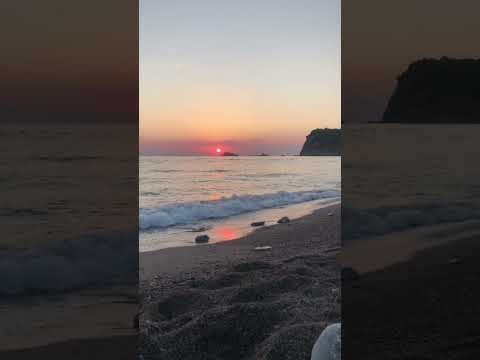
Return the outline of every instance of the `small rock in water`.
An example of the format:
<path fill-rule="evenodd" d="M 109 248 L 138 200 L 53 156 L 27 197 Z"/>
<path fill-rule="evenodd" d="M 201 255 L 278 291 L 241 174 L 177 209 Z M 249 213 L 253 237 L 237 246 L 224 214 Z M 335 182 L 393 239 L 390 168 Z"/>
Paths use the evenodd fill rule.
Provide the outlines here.
<path fill-rule="evenodd" d="M 255 222 L 251 223 L 251 226 L 254 227 L 264 226 L 265 225 L 265 221 L 258 221 L 260 222 Z"/>
<path fill-rule="evenodd" d="M 289 218 L 285 216 L 286 217 L 283 217 L 276 222 L 280 224 L 286 223 L 289 223 L 290 221 L 290 219 Z"/>
<path fill-rule="evenodd" d="M 257 251 L 261 251 L 270 250 L 273 248 L 270 246 L 262 246 L 258 247 L 255 247 L 254 250 Z"/>
<path fill-rule="evenodd" d="M 458 258 L 453 258 L 449 260 L 449 263 L 452 264 L 457 264 L 461 263 L 461 260 Z"/>
<path fill-rule="evenodd" d="M 196 243 L 208 243 L 209 239 L 209 236 L 207 235 L 200 235 L 196 237 L 195 240 Z"/>
<path fill-rule="evenodd" d="M 328 213 L 327 215 L 329 216 L 333 216 L 333 213 Z"/>

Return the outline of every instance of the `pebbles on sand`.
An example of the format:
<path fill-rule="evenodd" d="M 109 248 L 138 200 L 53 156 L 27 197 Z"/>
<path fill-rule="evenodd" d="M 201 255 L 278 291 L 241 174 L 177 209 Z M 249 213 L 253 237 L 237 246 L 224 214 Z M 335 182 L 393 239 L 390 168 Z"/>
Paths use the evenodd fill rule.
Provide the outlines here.
<path fill-rule="evenodd" d="M 200 235 L 195 238 L 195 243 L 208 243 L 209 239 L 209 236 L 207 235 Z"/>

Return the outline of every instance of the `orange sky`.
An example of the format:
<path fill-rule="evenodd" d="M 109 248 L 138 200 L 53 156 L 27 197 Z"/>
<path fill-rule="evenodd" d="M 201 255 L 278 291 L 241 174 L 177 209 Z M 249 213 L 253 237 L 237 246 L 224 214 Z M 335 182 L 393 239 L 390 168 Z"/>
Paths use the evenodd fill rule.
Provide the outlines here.
<path fill-rule="evenodd" d="M 242 154 L 265 152 L 273 154 L 298 153 L 306 136 L 315 127 L 340 127 L 340 9 L 338 1 L 326 1 L 321 4 L 317 1 L 307 0 L 297 2 L 281 1 L 265 1 L 260 5 L 252 0 L 235 4 L 211 0 L 204 2 L 189 1 L 159 6 L 155 0 L 141 1 L 140 14 L 140 140 L 142 153 L 175 154 L 207 154 L 218 146 Z"/>

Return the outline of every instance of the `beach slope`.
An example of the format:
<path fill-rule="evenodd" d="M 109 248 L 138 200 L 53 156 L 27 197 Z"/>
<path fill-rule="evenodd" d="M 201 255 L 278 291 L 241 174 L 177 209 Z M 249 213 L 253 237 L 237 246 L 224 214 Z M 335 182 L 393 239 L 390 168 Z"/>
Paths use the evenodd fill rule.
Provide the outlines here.
<path fill-rule="evenodd" d="M 310 215 L 287 223 L 262 228 L 243 238 L 218 244 L 166 249 L 140 255 L 142 308 L 141 327 L 141 350 L 146 359 L 230 359 L 309 359 L 313 345 L 320 332 L 330 323 L 340 321 L 340 269 L 336 257 L 340 247 L 340 205 L 337 204 L 317 211 Z M 259 246 L 271 246 L 269 250 L 255 251 Z"/>

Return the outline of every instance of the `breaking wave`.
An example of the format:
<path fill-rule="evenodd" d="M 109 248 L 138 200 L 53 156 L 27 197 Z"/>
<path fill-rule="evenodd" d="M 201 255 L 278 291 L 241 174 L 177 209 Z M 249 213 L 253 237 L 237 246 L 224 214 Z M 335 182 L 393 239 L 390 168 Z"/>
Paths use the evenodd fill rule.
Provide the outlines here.
<path fill-rule="evenodd" d="M 139 225 L 141 230 L 160 228 L 166 228 L 171 226 L 188 224 L 204 220 L 224 218 L 244 213 L 293 204 L 322 199 L 340 198 L 341 194 L 339 191 L 329 190 L 327 191 L 320 191 L 282 192 L 258 195 L 234 195 L 230 197 L 223 197 L 217 200 L 188 202 L 164 205 L 159 207 L 140 209 L 140 214 Z"/>
<path fill-rule="evenodd" d="M 42 248 L 23 250 L 5 250 L 0 253 L 0 295 L 9 296 L 50 292 L 54 293 L 92 286 L 97 286 L 119 284 L 135 284 L 138 280 L 138 235 L 134 233 L 118 233 L 106 235 L 93 234 L 79 238 L 64 241 Z"/>
<path fill-rule="evenodd" d="M 360 209 L 344 206 L 342 210 L 342 240 L 350 240 L 383 235 L 394 232 L 412 229 L 416 227 L 464 221 L 475 219 L 480 219 L 480 208 L 472 204 L 462 203 L 452 204 L 432 203 L 419 205 L 382 207 L 367 209 Z"/>

